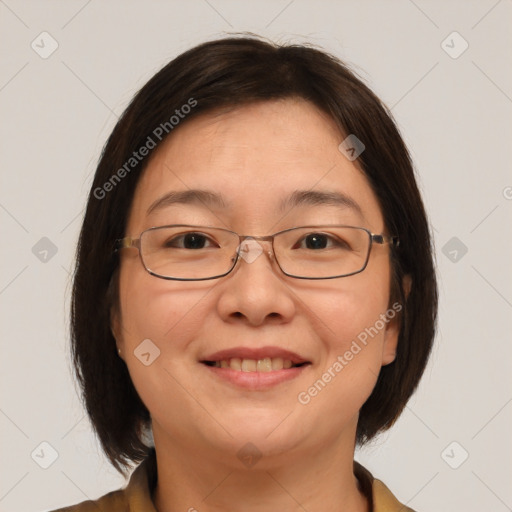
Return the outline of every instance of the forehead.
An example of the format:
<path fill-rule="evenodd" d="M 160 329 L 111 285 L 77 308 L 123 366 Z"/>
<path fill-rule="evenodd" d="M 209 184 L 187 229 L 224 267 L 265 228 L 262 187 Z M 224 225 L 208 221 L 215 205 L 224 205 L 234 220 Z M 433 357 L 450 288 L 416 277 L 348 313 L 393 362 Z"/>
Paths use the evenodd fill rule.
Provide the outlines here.
<path fill-rule="evenodd" d="M 257 222 L 279 213 L 288 198 L 298 191 L 316 191 L 341 194 L 353 200 L 361 210 L 361 218 L 369 223 L 368 227 L 377 229 L 382 220 L 378 203 L 364 175 L 354 162 L 350 161 L 337 149 L 344 137 L 331 118 L 310 103 L 303 100 L 288 99 L 248 105 L 228 111 L 208 112 L 188 121 L 176 129 L 156 151 L 140 179 L 133 199 L 129 225 L 134 228 L 143 226 L 145 218 L 155 214 L 154 204 L 165 194 L 196 189 L 213 191 L 225 199 L 215 206 L 217 213 Z M 307 207 L 307 201 L 301 205 Z"/>

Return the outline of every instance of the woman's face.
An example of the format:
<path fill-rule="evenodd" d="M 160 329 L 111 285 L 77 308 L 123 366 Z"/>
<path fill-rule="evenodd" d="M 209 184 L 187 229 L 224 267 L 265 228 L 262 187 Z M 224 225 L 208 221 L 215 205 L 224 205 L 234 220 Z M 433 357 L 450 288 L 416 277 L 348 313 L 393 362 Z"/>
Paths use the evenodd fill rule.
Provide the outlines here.
<path fill-rule="evenodd" d="M 235 462 L 251 442 L 262 455 L 290 457 L 341 443 L 353 448 L 358 412 L 375 385 L 381 366 L 393 362 L 398 332 L 389 310 L 391 265 L 388 246 L 374 244 L 367 268 L 357 275 L 329 280 L 303 280 L 285 276 L 268 253 L 271 244 L 261 241 L 263 252 L 241 259 L 229 275 L 215 280 L 182 282 L 153 277 L 142 266 L 137 249 L 122 250 L 119 289 L 119 308 L 112 312 L 112 329 L 137 391 L 150 412 L 156 445 L 180 446 L 205 456 L 209 453 Z M 380 207 L 363 173 L 337 148 L 344 138 L 330 119 L 308 102 L 290 99 L 247 106 L 226 113 L 204 114 L 178 127 L 153 156 L 136 189 L 125 234 L 136 237 L 147 228 L 173 224 L 187 224 L 227 228 L 244 235 L 267 235 L 295 226 L 337 224 L 363 227 L 380 235 L 385 229 Z M 337 204 L 305 201 L 292 207 L 285 202 L 295 191 L 339 193 L 350 200 Z M 220 197 L 222 201 L 161 202 L 154 204 L 168 193 L 200 189 Z M 308 364 L 266 372 L 262 371 L 289 365 L 282 360 L 295 358 Z M 205 361 L 228 361 L 229 368 L 208 366 Z M 239 372 L 236 358 L 245 359 Z"/>

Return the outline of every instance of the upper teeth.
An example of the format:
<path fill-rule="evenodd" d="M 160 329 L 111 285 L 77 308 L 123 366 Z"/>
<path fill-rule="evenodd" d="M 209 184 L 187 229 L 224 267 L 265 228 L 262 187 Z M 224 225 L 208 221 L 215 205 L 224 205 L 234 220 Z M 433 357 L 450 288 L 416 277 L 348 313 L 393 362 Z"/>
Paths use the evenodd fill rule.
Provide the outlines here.
<path fill-rule="evenodd" d="M 273 358 L 267 357 L 259 360 L 250 359 L 232 358 L 228 360 L 215 361 L 213 366 L 221 368 L 229 368 L 240 371 L 249 372 L 268 372 L 278 370 L 291 368 L 293 364 L 291 360 L 280 358 Z"/>

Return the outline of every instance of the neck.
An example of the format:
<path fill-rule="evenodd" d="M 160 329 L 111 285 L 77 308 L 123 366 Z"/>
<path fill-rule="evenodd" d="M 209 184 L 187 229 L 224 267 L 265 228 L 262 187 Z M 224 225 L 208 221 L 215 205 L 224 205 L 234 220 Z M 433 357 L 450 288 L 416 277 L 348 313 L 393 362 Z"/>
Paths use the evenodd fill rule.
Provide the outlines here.
<path fill-rule="evenodd" d="M 153 501 L 158 512 L 167 512 L 178 510 L 193 512 L 234 512 L 242 509 L 248 512 L 261 512 L 271 510 L 286 512 L 321 510 L 327 512 L 369 512 L 369 505 L 359 486 L 353 471 L 354 435 L 347 440 L 343 434 L 329 443 L 315 446 L 315 450 L 308 449 L 307 453 L 298 449 L 291 450 L 275 455 L 266 452 L 250 467 L 245 467 L 237 456 L 237 451 L 222 450 L 176 443 L 167 436 L 160 436 L 154 424 L 155 445 L 157 460 L 158 481 L 153 496 Z"/>

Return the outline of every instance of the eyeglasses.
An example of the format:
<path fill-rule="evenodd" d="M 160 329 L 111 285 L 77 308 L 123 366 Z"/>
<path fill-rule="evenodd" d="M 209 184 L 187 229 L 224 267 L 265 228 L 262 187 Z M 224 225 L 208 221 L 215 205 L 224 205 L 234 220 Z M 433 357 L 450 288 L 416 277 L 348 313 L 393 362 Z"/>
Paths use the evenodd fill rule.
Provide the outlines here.
<path fill-rule="evenodd" d="M 287 229 L 268 236 L 256 236 L 242 235 L 226 229 L 213 227 L 188 225 L 171 225 L 150 228 L 142 232 L 138 238 L 126 237 L 115 241 L 115 250 L 134 247 L 138 249 L 143 266 L 151 275 L 164 279 L 184 281 L 210 280 L 220 278 L 230 273 L 241 258 L 251 264 L 264 250 L 259 242 L 271 242 L 273 251 L 268 254 L 273 255 L 278 266 L 286 276 L 301 279 L 328 279 L 344 277 L 360 273 L 366 268 L 373 243 L 399 246 L 399 237 L 372 233 L 365 228 L 340 225 L 306 226 Z"/>

